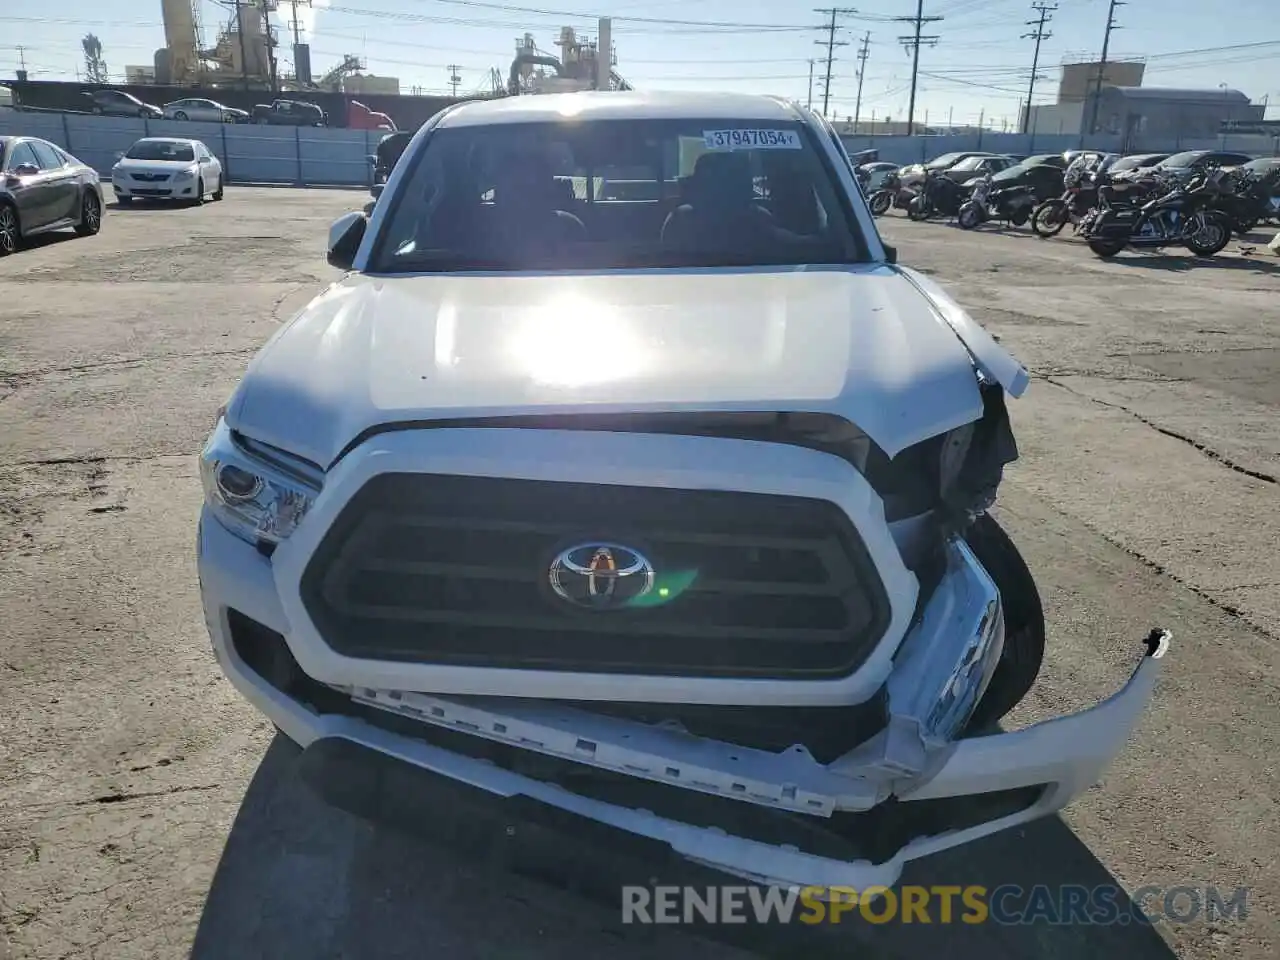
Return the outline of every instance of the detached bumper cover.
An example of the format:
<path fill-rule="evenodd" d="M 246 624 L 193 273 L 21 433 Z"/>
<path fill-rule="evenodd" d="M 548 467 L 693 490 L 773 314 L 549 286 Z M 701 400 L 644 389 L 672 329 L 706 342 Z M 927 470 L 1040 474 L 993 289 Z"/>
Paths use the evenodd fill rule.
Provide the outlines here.
<path fill-rule="evenodd" d="M 320 712 L 282 692 L 246 665 L 233 647 L 227 616 L 232 603 L 267 624 L 284 624 L 267 560 L 207 519 L 201 534 L 201 583 L 208 623 L 218 661 L 239 691 L 304 748 L 325 743 L 311 754 L 333 754 L 336 741 L 351 745 L 355 754 L 373 751 L 394 768 L 399 763 L 452 782 L 529 807 L 544 806 L 665 847 L 687 860 L 763 884 L 863 887 L 894 884 L 907 862 L 1055 812 L 1092 785 L 1125 742 L 1150 698 L 1169 642 L 1168 633 L 1154 630 L 1131 677 L 1117 693 L 1090 709 L 1012 732 L 929 745 L 909 701 L 901 700 L 886 731 L 825 768 L 802 752 L 748 758 L 745 750 L 733 749 L 750 769 L 738 772 L 743 798 L 717 801 L 810 812 L 815 824 L 837 811 L 878 811 L 886 801 L 908 811 L 920 801 L 991 794 L 1022 788 L 1042 788 L 1033 803 L 1018 812 L 959 829 L 915 837 L 885 858 L 840 860 L 801 851 L 792 845 L 763 842 L 594 798 L 388 728 L 356 714 Z M 405 717 L 419 713 L 424 733 L 433 726 L 476 735 L 501 726 L 501 739 L 514 734 L 573 737 L 576 726 L 540 707 L 487 698 L 478 705 L 401 692 L 397 710 L 395 691 L 328 688 L 345 701 Z M 589 714 L 581 729 L 582 749 L 622 749 L 621 738 L 632 753 L 618 752 L 610 766 L 650 763 L 665 757 L 688 765 L 688 776 L 716 779 L 734 774 L 724 766 L 726 745 Z M 980 577 L 967 584 L 959 575 L 949 578 L 957 592 L 936 613 L 945 629 L 926 641 L 972 628 L 972 604 L 959 601 L 981 586 Z M 901 763 L 914 752 L 894 748 L 895 737 L 927 749 L 914 751 L 921 763 Z M 636 777 L 662 783 L 664 776 L 636 771 Z M 560 748 L 538 752 L 565 756 Z M 735 792 L 712 784 L 721 795 Z"/>

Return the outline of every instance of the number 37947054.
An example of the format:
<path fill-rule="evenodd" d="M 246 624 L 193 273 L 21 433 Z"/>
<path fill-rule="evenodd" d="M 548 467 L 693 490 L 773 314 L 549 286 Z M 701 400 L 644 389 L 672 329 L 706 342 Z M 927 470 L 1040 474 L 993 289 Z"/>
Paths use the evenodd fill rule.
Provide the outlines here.
<path fill-rule="evenodd" d="M 703 134 L 706 147 L 713 150 L 756 149 L 801 149 L 801 143 L 798 133 L 793 130 L 761 129 L 725 129 L 723 130 L 705 130 Z"/>

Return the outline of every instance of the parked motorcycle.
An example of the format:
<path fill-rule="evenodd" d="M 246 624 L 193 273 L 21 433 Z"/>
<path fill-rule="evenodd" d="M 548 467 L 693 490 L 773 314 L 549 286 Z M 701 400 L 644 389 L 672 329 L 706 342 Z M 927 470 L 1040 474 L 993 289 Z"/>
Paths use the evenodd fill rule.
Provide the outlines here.
<path fill-rule="evenodd" d="M 898 173 L 892 172 L 885 175 L 878 189 L 871 194 L 868 200 L 871 211 L 874 216 L 884 216 L 891 208 L 907 209 L 910 202 L 917 195 L 916 191 L 903 188 Z"/>
<path fill-rule="evenodd" d="M 1081 232 L 1093 253 L 1104 258 L 1116 255 L 1128 246 L 1140 248 L 1157 248 L 1169 246 L 1183 246 L 1197 256 L 1208 257 L 1220 252 L 1230 241 L 1233 221 L 1215 205 L 1221 195 L 1226 174 L 1219 170 L 1172 189 L 1162 195 L 1139 206 L 1113 205 L 1099 212 Z"/>
<path fill-rule="evenodd" d="M 963 229 L 973 229 L 988 220 L 1005 221 L 1017 227 L 1027 223 L 1035 206 L 1036 199 L 1033 186 L 1019 185 L 1003 189 L 993 189 L 993 174 L 989 171 L 971 185 L 969 198 L 960 206 L 957 215 L 957 224 Z"/>
<path fill-rule="evenodd" d="M 1073 172 L 1064 182 L 1064 192 L 1060 197 L 1048 199 L 1039 204 L 1032 213 L 1030 224 L 1032 229 L 1038 236 L 1046 238 L 1056 236 L 1067 223 L 1072 223 L 1078 232 L 1083 219 L 1098 204 L 1098 182 L 1101 175 Z"/>
<path fill-rule="evenodd" d="M 910 219 L 919 221 L 926 220 L 934 216 L 951 217 L 956 216 L 967 195 L 966 190 L 956 181 L 934 170 L 928 170 L 918 195 L 911 200 L 906 212 Z"/>
<path fill-rule="evenodd" d="M 1091 177 L 1097 195 L 1092 206 L 1080 216 L 1075 228 L 1075 234 L 1088 237 L 1097 219 L 1113 208 L 1139 208 L 1151 201 L 1161 198 L 1179 186 L 1178 181 L 1150 169 L 1139 176 L 1113 177 L 1105 172 L 1094 173 Z"/>
<path fill-rule="evenodd" d="M 1261 176 L 1247 172 L 1232 178 L 1231 189 L 1223 191 L 1217 202 L 1217 207 L 1230 218 L 1234 231 L 1242 237 L 1251 232 L 1261 223 L 1271 218 L 1274 214 L 1273 196 L 1280 185 L 1280 166 Z"/>

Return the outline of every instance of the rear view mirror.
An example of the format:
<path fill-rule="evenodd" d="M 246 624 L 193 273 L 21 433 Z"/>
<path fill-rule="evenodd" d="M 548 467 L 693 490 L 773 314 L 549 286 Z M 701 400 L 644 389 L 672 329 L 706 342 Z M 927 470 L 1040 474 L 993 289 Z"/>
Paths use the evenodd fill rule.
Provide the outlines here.
<path fill-rule="evenodd" d="M 368 221 L 363 213 L 351 212 L 335 220 L 329 230 L 327 261 L 330 265 L 345 270 L 353 269 L 355 256 L 363 239 Z"/>

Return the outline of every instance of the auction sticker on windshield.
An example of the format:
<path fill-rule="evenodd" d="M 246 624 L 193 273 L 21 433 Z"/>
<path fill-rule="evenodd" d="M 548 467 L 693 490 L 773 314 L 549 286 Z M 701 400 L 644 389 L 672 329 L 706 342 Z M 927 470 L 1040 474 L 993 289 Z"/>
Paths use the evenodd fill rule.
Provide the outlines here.
<path fill-rule="evenodd" d="M 705 130 L 703 134 L 706 147 L 713 150 L 756 149 L 801 149 L 802 146 L 798 132 L 792 130 L 760 129 L 728 129 L 726 130 Z"/>

